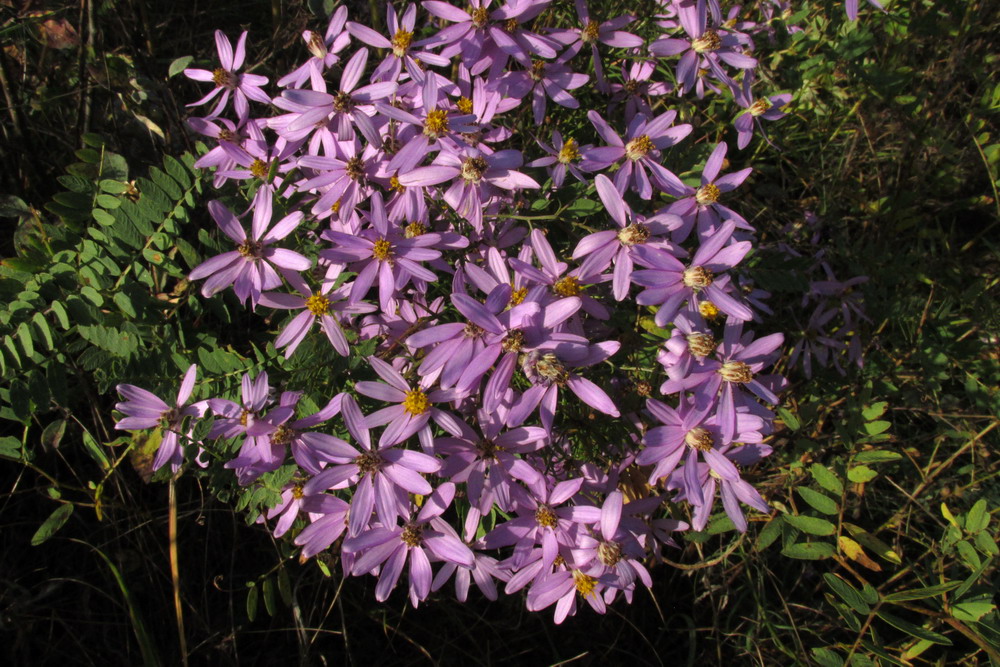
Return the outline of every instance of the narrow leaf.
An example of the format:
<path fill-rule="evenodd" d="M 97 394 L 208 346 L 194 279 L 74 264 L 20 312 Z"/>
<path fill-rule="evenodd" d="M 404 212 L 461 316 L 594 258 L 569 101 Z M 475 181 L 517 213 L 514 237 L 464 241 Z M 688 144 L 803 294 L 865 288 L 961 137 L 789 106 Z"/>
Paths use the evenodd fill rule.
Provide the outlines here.
<path fill-rule="evenodd" d="M 30 541 L 32 546 L 37 546 L 43 543 L 52 537 L 66 522 L 74 510 L 74 505 L 68 503 L 61 505 L 45 520 L 32 537 Z"/>

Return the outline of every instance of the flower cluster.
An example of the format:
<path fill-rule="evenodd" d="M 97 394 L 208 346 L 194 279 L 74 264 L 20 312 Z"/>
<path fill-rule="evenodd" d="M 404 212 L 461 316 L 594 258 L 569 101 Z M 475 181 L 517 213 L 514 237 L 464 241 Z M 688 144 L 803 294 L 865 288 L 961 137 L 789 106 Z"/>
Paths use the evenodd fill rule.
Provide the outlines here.
<path fill-rule="evenodd" d="M 277 82 L 281 92 L 268 97 L 263 76 L 240 72 L 246 56 L 246 32 L 233 49 L 223 33 L 216 33 L 220 65 L 213 70 L 186 70 L 188 77 L 216 85 L 198 104 L 219 99 L 209 116 L 191 119 L 191 127 L 215 144 L 197 165 L 214 168 L 216 186 L 235 180 L 250 189 L 250 207 L 239 215 L 213 200 L 208 210 L 233 247 L 191 271 L 206 298 L 228 288 L 254 309 L 294 311 L 273 343 L 290 358 L 318 326 L 336 354 L 350 356 L 353 342 L 377 342 L 357 373 L 371 375 L 332 397 L 301 386 L 322 410 L 301 417 L 301 391 L 272 391 L 266 372 L 244 376 L 241 403 L 218 397 L 184 408 L 195 382 L 191 367 L 174 408 L 136 387 L 121 384 L 120 429 L 165 428 L 168 434 L 154 465 L 181 464 L 184 421 L 215 417 L 208 437 L 195 445 L 222 458 L 209 441 L 235 438 L 240 451 L 224 463 L 247 486 L 292 460 L 297 471 L 268 515 L 278 536 L 290 532 L 305 558 L 336 548 L 346 574 L 378 576 L 377 599 L 385 600 L 406 570 L 413 605 L 453 580 L 463 601 L 473 581 L 488 598 L 525 589 L 530 611 L 553 606 L 559 622 L 584 602 L 597 611 L 652 581 L 647 566 L 679 530 L 704 528 L 717 500 L 739 531 L 748 527 L 743 505 L 765 513 L 769 507 L 741 472 L 772 452 L 766 444 L 783 379 L 765 373 L 781 353 L 782 334 L 759 336 L 747 328 L 762 310 L 758 296 L 743 289 L 745 260 L 755 247 L 755 227 L 728 205 L 752 169 L 729 169 L 727 142 L 716 143 L 693 186 L 675 174 L 677 151 L 694 144 L 692 125 L 677 122 L 684 96 L 728 95 L 744 112 L 735 119 L 738 148 L 748 146 L 761 120 L 779 120 L 790 97 L 754 91 L 754 35 L 766 25 L 724 17 L 716 0 L 661 0 L 652 36 L 629 33 L 637 18 L 628 14 L 600 21 L 584 0 L 575 0 L 575 23 L 555 29 L 531 27 L 553 0 L 473 0 L 465 10 L 437 0 L 396 10 L 390 3 L 385 35 L 349 20 L 347 8 L 338 8 L 325 32 L 302 33 L 312 58 Z M 664 335 L 658 357 L 661 395 L 625 412 L 621 394 L 628 381 L 606 362 L 621 351 L 614 314 L 648 311 Z M 564 187 L 596 192 L 609 221 L 576 239 L 526 225 L 525 200 L 554 198 Z M 563 421 L 566 411 L 619 419 L 632 434 L 591 459 L 577 453 Z M 544 127 L 561 108 L 575 110 L 596 91 L 606 96 L 608 108 L 587 110 L 580 137 L 553 129 L 528 140 L 528 127 Z M 658 63 L 674 67 L 675 81 L 656 81 Z M 609 74 L 602 57 L 626 63 Z M 688 521 L 670 518 L 689 507 Z"/>

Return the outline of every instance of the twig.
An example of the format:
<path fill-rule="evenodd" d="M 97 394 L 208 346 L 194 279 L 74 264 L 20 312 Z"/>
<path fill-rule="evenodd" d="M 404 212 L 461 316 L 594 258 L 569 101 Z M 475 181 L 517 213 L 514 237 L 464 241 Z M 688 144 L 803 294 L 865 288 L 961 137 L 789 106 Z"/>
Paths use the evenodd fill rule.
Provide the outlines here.
<path fill-rule="evenodd" d="M 179 568 L 177 541 L 177 518 L 176 481 L 178 474 L 171 476 L 168 488 L 168 518 L 169 552 L 176 622 L 178 631 L 181 656 L 181 662 L 184 667 L 188 667 L 188 654 L 180 593 Z"/>

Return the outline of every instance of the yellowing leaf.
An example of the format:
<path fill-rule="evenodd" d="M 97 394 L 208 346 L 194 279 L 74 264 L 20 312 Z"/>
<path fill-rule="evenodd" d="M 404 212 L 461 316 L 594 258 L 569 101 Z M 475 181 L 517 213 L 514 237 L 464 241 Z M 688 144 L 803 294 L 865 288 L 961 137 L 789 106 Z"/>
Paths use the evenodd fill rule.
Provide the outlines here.
<path fill-rule="evenodd" d="M 953 526 L 958 529 L 961 529 L 961 527 L 947 506 L 943 501 L 941 504 L 941 513 L 944 518 Z"/>
<path fill-rule="evenodd" d="M 874 571 L 881 571 L 881 566 L 867 555 L 860 544 L 848 537 L 841 535 L 838 539 L 838 545 L 841 551 L 849 558 L 855 561 L 867 569 Z"/>

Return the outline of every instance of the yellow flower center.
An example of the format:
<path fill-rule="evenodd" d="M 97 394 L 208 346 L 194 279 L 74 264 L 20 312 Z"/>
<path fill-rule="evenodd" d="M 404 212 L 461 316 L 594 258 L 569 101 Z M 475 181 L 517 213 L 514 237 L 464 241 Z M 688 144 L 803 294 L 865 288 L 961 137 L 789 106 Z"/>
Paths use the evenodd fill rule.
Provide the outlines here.
<path fill-rule="evenodd" d="M 765 97 L 754 102 L 749 108 L 749 113 L 753 116 L 760 116 L 772 107 L 772 103 Z"/>
<path fill-rule="evenodd" d="M 373 258 L 379 261 L 387 261 L 392 255 L 392 247 L 390 242 L 384 238 L 380 238 L 373 244 L 372 254 Z"/>
<path fill-rule="evenodd" d="M 512 284 L 512 292 L 509 304 L 510 306 L 514 306 L 519 305 L 524 302 L 528 292 L 528 287 L 514 288 Z"/>
<path fill-rule="evenodd" d="M 331 206 L 330 210 L 334 213 L 338 213 L 341 207 L 341 203 L 340 200 L 336 200 Z"/>
<path fill-rule="evenodd" d="M 249 259 L 258 259 L 261 255 L 263 245 L 258 241 L 248 239 L 238 246 L 237 250 L 242 257 Z"/>
<path fill-rule="evenodd" d="M 597 552 L 598 558 L 602 564 L 608 567 L 615 567 L 622 558 L 622 552 L 621 545 L 615 542 L 602 542 L 598 547 Z"/>
<path fill-rule="evenodd" d="M 398 30 L 392 38 L 392 49 L 394 54 L 397 58 L 401 58 L 405 55 L 411 44 L 413 36 L 413 31 Z"/>
<path fill-rule="evenodd" d="M 400 182 L 397 175 L 393 175 L 390 179 L 389 186 L 390 190 L 393 190 L 399 192 L 405 192 L 405 187 Z"/>
<path fill-rule="evenodd" d="M 523 346 L 524 340 L 524 333 L 520 330 L 513 330 L 504 338 L 501 344 L 502 349 L 506 352 L 519 352 Z"/>
<path fill-rule="evenodd" d="M 721 191 L 715 184 L 709 183 L 697 189 L 695 196 L 696 202 L 700 205 L 705 206 L 716 203 L 719 199 L 721 195 Z"/>
<path fill-rule="evenodd" d="M 686 445 L 699 451 L 707 451 L 711 449 L 714 442 L 711 433 L 706 429 L 702 427 L 695 427 L 686 433 L 684 439 Z"/>
<path fill-rule="evenodd" d="M 632 223 L 618 232 L 617 237 L 622 244 L 626 246 L 632 246 L 645 243 L 650 234 L 649 230 L 642 223 Z"/>
<path fill-rule="evenodd" d="M 427 230 L 426 226 L 422 223 L 418 221 L 413 221 L 404 227 L 404 238 L 413 238 L 425 234 Z"/>
<path fill-rule="evenodd" d="M 529 71 L 529 75 L 532 80 L 537 82 L 542 80 L 546 64 L 543 60 L 534 60 L 531 68 Z"/>
<path fill-rule="evenodd" d="M 421 415 L 429 409 L 430 404 L 425 393 L 419 389 L 413 389 L 406 392 L 406 396 L 403 402 L 404 411 L 414 416 Z"/>
<path fill-rule="evenodd" d="M 558 159 L 560 163 L 567 164 L 579 160 L 581 157 L 578 147 L 578 143 L 573 139 L 569 138 L 565 142 L 559 152 Z"/>
<path fill-rule="evenodd" d="M 702 289 L 711 285 L 713 281 L 713 275 L 711 271 L 701 266 L 692 266 L 684 271 L 683 278 L 683 282 L 685 286 L 698 290 Z"/>
<path fill-rule="evenodd" d="M 292 495 L 294 499 L 299 500 L 304 497 L 304 493 L 303 489 L 304 483 L 300 481 L 295 483 L 291 489 Z"/>
<path fill-rule="evenodd" d="M 488 165 L 485 159 L 481 157 L 473 157 L 463 161 L 461 169 L 461 174 L 464 179 L 473 183 L 478 183 L 487 169 Z"/>
<path fill-rule="evenodd" d="M 545 353 L 535 362 L 535 370 L 538 375 L 550 383 L 563 384 L 568 380 L 568 373 L 554 353 Z"/>
<path fill-rule="evenodd" d="M 644 157 L 656 147 L 647 135 L 640 135 L 627 143 L 625 147 L 626 157 L 631 160 L 635 161 Z"/>
<path fill-rule="evenodd" d="M 519 21 L 515 18 L 507 20 L 504 24 L 504 30 L 509 33 L 512 33 L 516 31 L 519 25 Z"/>
<path fill-rule="evenodd" d="M 586 24 L 581 33 L 581 40 L 585 43 L 595 42 L 599 36 L 599 24 L 595 21 L 591 20 Z"/>
<path fill-rule="evenodd" d="M 328 51 L 325 44 L 323 34 L 316 32 L 311 32 L 310 37 L 307 43 L 307 48 L 314 57 L 322 59 L 327 55 Z"/>
<path fill-rule="evenodd" d="M 275 445 L 285 445 L 292 441 L 297 434 L 294 430 L 283 424 L 277 428 L 277 430 L 270 434 L 270 442 Z"/>
<path fill-rule="evenodd" d="M 448 131 L 448 119 L 446 110 L 440 109 L 432 109 L 427 113 L 427 117 L 424 124 L 424 134 L 433 140 Z"/>
<path fill-rule="evenodd" d="M 557 526 L 558 518 L 554 511 L 546 506 L 542 505 L 536 510 L 535 515 L 536 523 L 540 526 L 548 528 L 553 528 Z"/>
<path fill-rule="evenodd" d="M 689 351 L 696 356 L 705 357 L 712 353 L 717 345 L 712 334 L 697 332 L 687 336 Z"/>
<path fill-rule="evenodd" d="M 574 276 L 568 275 L 557 281 L 553 285 L 553 290 L 557 295 L 565 297 L 575 296 L 581 293 L 581 288 L 578 279 Z"/>
<path fill-rule="evenodd" d="M 232 73 L 222 68 L 218 68 L 213 71 L 213 83 L 218 87 L 223 87 L 232 88 L 234 84 L 234 78 Z"/>
<path fill-rule="evenodd" d="M 249 170 L 253 177 L 263 180 L 267 178 L 270 168 L 270 164 L 258 158 L 253 160 Z"/>
<path fill-rule="evenodd" d="M 465 96 L 461 96 L 456 102 L 456 105 L 459 111 L 464 114 L 468 114 L 472 113 L 473 109 L 473 101 Z"/>
<path fill-rule="evenodd" d="M 597 581 L 596 579 L 578 570 L 573 570 L 573 576 L 574 584 L 577 591 L 581 596 L 586 597 L 595 593 Z"/>
<path fill-rule="evenodd" d="M 420 545 L 422 536 L 422 525 L 409 523 L 404 526 L 400 539 L 403 543 L 412 548 Z"/>
<path fill-rule="evenodd" d="M 753 373 L 748 364 L 741 361 L 726 361 L 718 371 L 725 381 L 736 383 L 747 383 L 753 380 Z"/>
<path fill-rule="evenodd" d="M 487 8 L 483 7 L 479 7 L 474 9 L 470 12 L 473 25 L 477 28 L 481 28 L 486 25 L 489 18 L 489 12 Z"/>
<path fill-rule="evenodd" d="M 382 460 L 377 452 L 365 452 L 355 458 L 354 463 L 358 466 L 360 475 L 373 474 L 381 468 Z"/>
<path fill-rule="evenodd" d="M 306 298 L 306 307 L 313 315 L 318 316 L 328 315 L 331 304 L 330 300 L 325 296 L 320 294 L 316 294 Z"/>
<path fill-rule="evenodd" d="M 708 30 L 700 37 L 692 41 L 692 47 L 695 52 L 700 53 L 710 52 L 718 50 L 722 46 L 721 39 L 716 31 Z"/>
<path fill-rule="evenodd" d="M 350 94 L 344 91 L 338 91 L 334 98 L 333 105 L 333 109 L 338 112 L 345 113 L 351 111 L 353 107 L 353 101 Z"/>
<path fill-rule="evenodd" d="M 719 317 L 720 312 L 717 306 L 710 301 L 705 300 L 700 302 L 699 307 L 699 312 L 705 319 L 713 320 Z"/>

